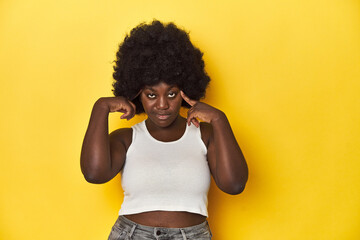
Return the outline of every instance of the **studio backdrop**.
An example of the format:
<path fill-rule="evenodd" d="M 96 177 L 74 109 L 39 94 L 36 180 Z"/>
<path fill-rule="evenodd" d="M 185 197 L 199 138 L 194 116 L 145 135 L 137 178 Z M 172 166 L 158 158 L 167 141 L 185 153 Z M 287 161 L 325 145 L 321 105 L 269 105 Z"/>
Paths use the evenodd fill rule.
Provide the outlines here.
<path fill-rule="evenodd" d="M 80 171 L 80 151 L 93 104 L 99 97 L 112 96 L 112 67 L 118 45 L 132 28 L 142 22 L 149 22 L 155 19 L 165 22 L 172 22 L 189 31 L 192 42 L 203 51 L 207 72 L 212 79 L 204 101 L 224 111 L 229 119 L 249 166 L 249 180 L 244 192 L 234 196 L 221 192 L 212 181 L 209 197 L 209 220 L 215 240 L 351 240 L 360 239 L 360 97 L 360 2 L 356 0 L 305 1 L 301 0 L 284 1 L 280 0 L 198 1 L 189 0 L 173 1 L 67 0 L 61 1 L 29 0 L 2 0 L 0 4 L 0 174 L 0 239 L 12 240 L 27 239 L 45 240 L 106 239 L 117 217 L 123 198 L 119 175 L 108 183 L 100 185 L 87 184 Z M 145 118 L 140 116 L 128 122 L 120 119 L 120 114 L 112 114 L 109 120 L 110 131 L 120 127 L 128 127 Z"/>

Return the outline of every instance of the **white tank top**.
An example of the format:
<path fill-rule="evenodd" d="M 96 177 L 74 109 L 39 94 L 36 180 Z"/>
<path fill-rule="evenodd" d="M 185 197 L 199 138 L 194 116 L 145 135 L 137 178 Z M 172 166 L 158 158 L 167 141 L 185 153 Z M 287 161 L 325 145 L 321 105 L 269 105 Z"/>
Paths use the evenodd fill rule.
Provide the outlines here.
<path fill-rule="evenodd" d="M 132 142 L 127 151 L 125 164 L 121 172 L 121 182 L 124 193 L 124 199 L 118 215 L 125 215 L 157 210 L 170 211 L 184 211 L 201 214 L 208 217 L 207 206 L 208 201 L 207 197 L 210 184 L 210 172 L 207 160 L 207 149 L 201 138 L 200 128 L 196 128 L 193 124 L 187 127 L 182 137 L 176 141 L 168 142 L 159 141 L 152 137 L 148 131 L 144 121 L 133 126 Z"/>

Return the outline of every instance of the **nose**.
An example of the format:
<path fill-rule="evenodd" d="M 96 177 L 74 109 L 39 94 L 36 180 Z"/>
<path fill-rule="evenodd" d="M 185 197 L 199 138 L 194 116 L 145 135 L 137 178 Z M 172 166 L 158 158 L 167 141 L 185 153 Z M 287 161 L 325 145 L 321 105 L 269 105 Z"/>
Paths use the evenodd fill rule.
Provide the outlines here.
<path fill-rule="evenodd" d="M 159 110 L 164 110 L 169 108 L 168 99 L 165 97 L 159 97 L 157 102 L 156 104 L 156 108 Z"/>

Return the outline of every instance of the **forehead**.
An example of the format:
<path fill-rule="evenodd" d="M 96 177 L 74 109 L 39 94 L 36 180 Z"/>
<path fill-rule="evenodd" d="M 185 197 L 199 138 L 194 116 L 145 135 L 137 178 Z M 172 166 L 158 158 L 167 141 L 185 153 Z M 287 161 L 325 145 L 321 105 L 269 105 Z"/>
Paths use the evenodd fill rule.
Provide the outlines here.
<path fill-rule="evenodd" d="M 145 90 L 147 89 L 157 91 L 166 91 L 172 89 L 179 89 L 177 85 L 170 85 L 164 82 L 160 82 L 160 83 L 154 85 L 148 86 L 149 85 L 144 86 L 143 90 L 144 89 Z"/>

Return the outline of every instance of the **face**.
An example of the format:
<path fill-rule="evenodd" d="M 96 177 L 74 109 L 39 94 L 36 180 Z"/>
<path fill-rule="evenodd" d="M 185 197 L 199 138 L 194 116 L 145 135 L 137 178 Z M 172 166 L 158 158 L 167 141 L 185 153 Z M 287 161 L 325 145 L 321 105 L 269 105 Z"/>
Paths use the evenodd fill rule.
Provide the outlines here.
<path fill-rule="evenodd" d="M 162 127 L 166 127 L 170 125 L 177 119 L 182 102 L 182 98 L 180 94 L 180 89 L 176 86 L 169 85 L 161 81 L 159 84 L 151 86 L 145 86 L 142 91 L 140 97 L 145 112 L 148 116 L 149 120 L 157 126 Z"/>

